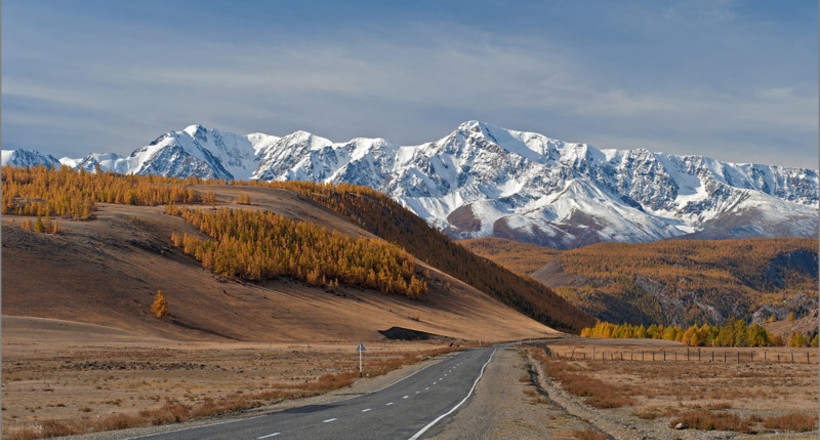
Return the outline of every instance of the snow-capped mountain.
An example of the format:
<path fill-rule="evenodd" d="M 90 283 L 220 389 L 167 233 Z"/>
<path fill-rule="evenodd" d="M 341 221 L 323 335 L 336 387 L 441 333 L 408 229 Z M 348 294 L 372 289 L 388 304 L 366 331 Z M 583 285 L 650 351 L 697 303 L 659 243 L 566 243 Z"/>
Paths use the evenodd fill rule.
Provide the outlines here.
<path fill-rule="evenodd" d="M 13 150 L 2 150 L 0 153 L 0 162 L 2 166 L 9 165 L 21 167 L 36 166 L 40 164 L 50 167 L 60 167 L 61 165 L 60 161 L 52 155 L 45 155 L 37 151 L 24 149 L 15 149 Z"/>
<path fill-rule="evenodd" d="M 492 235 L 561 248 L 571 248 L 599 241 L 643 242 L 673 237 L 708 238 L 734 238 L 758 236 L 816 236 L 818 227 L 818 174 L 816 170 L 764 165 L 724 163 L 704 156 L 677 156 L 643 150 L 598 149 L 585 144 L 562 142 L 537 133 L 509 130 L 470 120 L 442 139 L 416 146 L 398 146 L 381 139 L 358 138 L 339 144 L 303 131 L 280 137 L 258 133 L 242 136 L 196 125 L 165 134 L 126 157 L 109 154 L 93 154 L 80 159 L 60 159 L 63 165 L 92 171 L 96 166 L 117 172 L 230 179 L 297 180 L 358 183 L 385 192 L 436 227 L 457 239 Z"/>

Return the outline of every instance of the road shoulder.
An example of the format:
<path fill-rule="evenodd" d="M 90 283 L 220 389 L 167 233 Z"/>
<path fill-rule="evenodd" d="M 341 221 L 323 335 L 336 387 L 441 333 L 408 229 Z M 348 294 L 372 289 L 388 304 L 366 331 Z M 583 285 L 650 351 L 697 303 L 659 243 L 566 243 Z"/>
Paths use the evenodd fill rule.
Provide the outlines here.
<path fill-rule="evenodd" d="M 434 436 L 429 438 L 440 440 L 452 440 L 468 438 L 497 439 L 538 439 L 571 438 L 574 431 L 592 428 L 589 424 L 569 414 L 553 402 L 541 395 L 531 383 L 530 368 L 518 345 L 507 345 L 497 351 L 493 359 L 488 365 L 471 398 L 464 407 L 446 422 L 430 431 Z"/>

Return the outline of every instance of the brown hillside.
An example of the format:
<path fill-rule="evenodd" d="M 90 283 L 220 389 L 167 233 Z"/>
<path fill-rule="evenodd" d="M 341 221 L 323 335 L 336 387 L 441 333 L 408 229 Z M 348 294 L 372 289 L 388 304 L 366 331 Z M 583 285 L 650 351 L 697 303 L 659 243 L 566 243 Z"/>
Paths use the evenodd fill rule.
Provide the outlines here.
<path fill-rule="evenodd" d="M 209 339 L 257 341 L 335 340 L 382 339 L 378 331 L 398 326 L 460 339 L 505 340 L 552 335 L 556 332 L 526 317 L 471 287 L 420 262 L 430 272 L 428 300 L 420 301 L 348 287 L 340 287 L 335 294 L 294 281 L 279 279 L 256 284 L 222 278 L 202 269 L 197 262 L 172 245 L 170 238 L 172 232 L 196 234 L 196 230 L 180 218 L 162 213 L 163 208 L 105 204 L 99 204 L 93 221 L 61 221 L 61 234 L 55 235 L 23 231 L 20 226 L 25 217 L 4 215 L 2 221 L 2 306 L 4 315 L 41 317 L 104 325 L 146 335 L 194 340 Z M 198 187 L 198 191 L 213 190 L 219 206 L 240 207 L 233 203 L 241 194 L 249 193 L 252 205 L 241 208 L 268 210 L 290 218 L 311 221 L 353 236 L 373 236 L 302 195 L 278 189 L 221 187 Z M 154 296 L 160 288 L 168 301 L 171 319 L 159 320 L 149 312 Z"/>
<path fill-rule="evenodd" d="M 726 318 L 763 321 L 771 316 L 783 320 L 792 310 L 799 316 L 805 316 L 817 308 L 818 241 L 814 239 L 792 238 L 758 238 L 754 239 L 708 241 L 680 240 L 633 244 L 623 243 L 601 243 L 568 251 L 542 250 L 492 239 L 471 240 L 464 245 L 472 250 L 522 274 L 529 274 L 597 318 L 608 322 L 651 323 L 686 325 L 707 323 L 720 324 Z M 528 260 L 543 261 L 558 253 L 534 272 L 531 264 L 521 263 Z"/>
<path fill-rule="evenodd" d="M 577 332 L 593 323 L 592 318 L 547 287 L 528 277 L 522 277 L 491 261 L 478 256 L 452 241 L 441 232 L 432 228 L 423 220 L 385 195 L 368 188 L 345 184 L 337 186 L 323 185 L 304 182 L 272 182 L 268 183 L 252 182 L 254 186 L 287 188 L 305 195 L 341 214 L 364 229 L 385 240 L 398 245 L 425 262 L 531 317 L 556 329 Z"/>
<path fill-rule="evenodd" d="M 500 238 L 492 237 L 464 240 L 457 242 L 470 251 L 494 261 L 519 274 L 531 276 L 538 270 L 557 256 L 561 251 L 547 247 Z"/>

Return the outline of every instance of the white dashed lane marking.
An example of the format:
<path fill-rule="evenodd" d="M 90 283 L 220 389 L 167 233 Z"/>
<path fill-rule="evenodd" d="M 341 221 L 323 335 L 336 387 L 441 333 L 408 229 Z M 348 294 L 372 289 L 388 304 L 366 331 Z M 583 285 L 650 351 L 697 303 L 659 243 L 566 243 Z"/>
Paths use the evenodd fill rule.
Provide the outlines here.
<path fill-rule="evenodd" d="M 331 419 L 327 419 L 323 420 L 323 423 L 327 423 L 332 422 L 338 419 L 336 418 L 329 418 Z"/>
<path fill-rule="evenodd" d="M 256 438 L 260 440 L 280 435 L 280 432 L 273 432 L 275 433 L 273 433 L 262 436 Z"/>
<path fill-rule="evenodd" d="M 392 402 L 389 402 L 385 405 L 388 406 L 395 404 Z"/>
<path fill-rule="evenodd" d="M 372 410 L 371 408 L 368 408 L 361 410 L 361 412 L 367 412 Z"/>
<path fill-rule="evenodd" d="M 406 399 L 409 398 L 409 395 L 406 395 L 402 397 L 402 399 Z"/>

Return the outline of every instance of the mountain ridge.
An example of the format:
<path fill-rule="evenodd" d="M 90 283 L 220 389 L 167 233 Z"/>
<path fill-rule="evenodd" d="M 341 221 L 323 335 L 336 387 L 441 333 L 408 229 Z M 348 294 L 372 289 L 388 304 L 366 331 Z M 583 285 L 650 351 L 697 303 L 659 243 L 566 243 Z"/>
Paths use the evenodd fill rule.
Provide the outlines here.
<path fill-rule="evenodd" d="M 197 125 L 166 133 L 127 156 L 112 154 L 90 154 L 80 159 L 60 158 L 62 165 L 94 171 L 95 166 L 120 173 L 247 180 L 304 180 L 363 185 L 385 193 L 454 239 L 494 236 L 563 249 L 604 241 L 644 242 L 675 237 L 708 239 L 778 236 L 814 236 L 817 230 L 818 178 L 817 170 L 769 165 L 728 163 L 697 155 L 678 156 L 644 150 L 599 149 L 588 144 L 559 141 L 538 133 L 510 130 L 477 121 L 467 121 L 442 139 L 413 146 L 400 146 L 380 138 L 359 138 L 337 143 L 301 130 L 282 137 L 257 133 L 242 136 Z M 2 163 L 15 163 L 6 151 Z"/>

